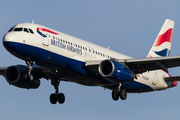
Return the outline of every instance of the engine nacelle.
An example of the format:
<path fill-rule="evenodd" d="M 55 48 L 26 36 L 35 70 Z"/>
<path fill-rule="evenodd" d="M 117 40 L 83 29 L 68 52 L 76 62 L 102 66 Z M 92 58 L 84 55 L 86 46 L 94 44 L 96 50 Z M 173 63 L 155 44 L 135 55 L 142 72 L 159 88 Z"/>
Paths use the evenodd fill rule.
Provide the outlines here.
<path fill-rule="evenodd" d="M 124 83 L 124 82 L 128 83 L 133 81 L 135 77 L 135 74 L 124 65 L 120 63 L 113 60 L 105 60 L 101 62 L 99 66 L 99 72 L 101 76 L 111 81 L 117 82 L 121 82 Z"/>
<path fill-rule="evenodd" d="M 33 79 L 34 80 L 30 80 L 27 78 L 28 74 L 28 70 L 27 69 L 22 67 L 18 65 L 16 66 L 11 66 L 6 69 L 4 76 L 5 76 L 6 80 L 8 83 L 17 87 L 30 89 L 34 89 L 39 87 L 40 85 L 40 80 L 35 78 L 35 75 Z"/>

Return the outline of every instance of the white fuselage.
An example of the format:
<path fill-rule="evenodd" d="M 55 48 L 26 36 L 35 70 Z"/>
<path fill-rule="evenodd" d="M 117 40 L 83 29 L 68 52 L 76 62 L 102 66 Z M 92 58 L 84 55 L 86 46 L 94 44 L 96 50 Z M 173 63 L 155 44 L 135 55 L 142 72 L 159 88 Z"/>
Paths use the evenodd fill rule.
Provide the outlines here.
<path fill-rule="evenodd" d="M 17 51 L 12 51 L 8 49 L 12 54 L 20 58 L 25 60 L 29 58 L 33 58 L 36 62 L 36 57 L 41 63 L 43 62 L 51 64 L 52 63 L 52 66 L 56 69 L 57 68 L 65 69 L 69 64 L 70 60 L 75 60 L 84 63 L 87 61 L 92 60 L 101 60 L 114 58 L 119 59 L 132 59 L 131 57 L 118 53 L 108 49 L 89 42 L 80 39 L 57 31 L 46 27 L 41 25 L 29 23 L 23 23 L 15 26 L 15 28 L 28 28 L 32 29 L 34 33 L 27 32 L 21 31 L 12 31 L 7 33 L 4 37 L 4 42 L 14 43 L 21 46 L 18 47 L 26 46 L 22 49 L 20 48 L 19 47 Z M 169 77 L 169 75 L 165 72 L 161 70 L 155 70 L 157 71 L 152 71 L 143 73 L 137 75 L 137 79 L 134 80 L 133 83 L 125 83 L 124 86 L 130 88 L 128 88 L 130 92 L 146 92 L 156 90 L 162 90 L 171 87 L 164 81 L 163 77 Z M 62 57 L 64 57 L 61 59 L 56 60 L 54 55 L 58 55 Z M 26 52 L 24 51 L 27 45 L 32 47 Z M 42 53 L 42 54 L 36 51 L 40 49 Z M 67 61 L 64 58 L 68 58 L 69 61 L 65 62 Z M 43 51 L 48 51 L 47 53 L 43 53 Z M 54 60 L 54 65 L 53 65 L 52 61 L 50 60 Z M 44 34 L 47 37 L 43 37 Z M 58 65 L 56 67 L 56 64 L 60 64 Z M 44 54 L 43 58 L 41 55 L 43 55 Z"/>

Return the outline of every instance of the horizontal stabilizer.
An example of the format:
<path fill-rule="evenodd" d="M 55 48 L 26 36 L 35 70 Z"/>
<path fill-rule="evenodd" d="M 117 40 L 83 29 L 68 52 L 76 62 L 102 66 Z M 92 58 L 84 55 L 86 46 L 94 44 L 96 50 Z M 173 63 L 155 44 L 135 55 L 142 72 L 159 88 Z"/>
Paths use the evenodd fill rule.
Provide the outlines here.
<path fill-rule="evenodd" d="M 176 81 L 180 81 L 180 76 L 174 76 L 172 77 L 164 77 L 164 80 L 170 82 Z"/>

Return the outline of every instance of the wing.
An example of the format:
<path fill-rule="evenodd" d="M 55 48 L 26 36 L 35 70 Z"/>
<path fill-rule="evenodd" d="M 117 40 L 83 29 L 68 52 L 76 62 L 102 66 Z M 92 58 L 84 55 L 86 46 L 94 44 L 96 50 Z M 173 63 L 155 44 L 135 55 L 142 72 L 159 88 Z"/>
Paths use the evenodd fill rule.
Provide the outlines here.
<path fill-rule="evenodd" d="M 36 65 L 34 66 L 33 67 L 33 72 L 37 78 L 38 76 L 39 79 L 43 78 L 48 79 L 46 80 L 51 79 L 53 82 L 53 80 L 57 80 L 61 78 L 62 81 L 67 81 L 64 77 L 63 78 L 64 74 L 63 72 L 59 72 L 58 70 L 58 72 L 55 70 L 49 68 L 43 67 Z M 3 77 L 6 70 L 8 67 L 0 67 L 0 75 L 3 75 Z M 27 66 L 25 65 L 18 65 L 24 68 L 27 68 Z"/>
<path fill-rule="evenodd" d="M 4 73 L 7 68 L 8 67 L 0 67 L 0 75 L 3 75 L 4 77 Z"/>
<path fill-rule="evenodd" d="M 167 68 L 177 67 L 180 66 L 180 56 L 170 56 L 166 57 L 160 57 L 148 58 L 132 59 L 118 59 L 114 60 L 120 63 L 123 63 L 125 65 L 132 71 L 136 74 L 154 70 L 162 69 L 167 72 L 168 72 Z M 99 64 L 103 61 L 101 60 L 97 61 L 87 61 L 85 65 L 90 71 L 97 72 L 98 70 L 98 68 Z"/>

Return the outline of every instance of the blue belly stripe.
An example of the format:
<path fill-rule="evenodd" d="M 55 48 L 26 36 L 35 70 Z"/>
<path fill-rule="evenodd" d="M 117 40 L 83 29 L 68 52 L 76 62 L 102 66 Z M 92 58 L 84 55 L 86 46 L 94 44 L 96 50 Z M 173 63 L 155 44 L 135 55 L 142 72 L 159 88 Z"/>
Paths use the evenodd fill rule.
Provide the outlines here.
<path fill-rule="evenodd" d="M 59 68 L 64 69 L 66 68 L 72 70 L 77 73 L 79 73 L 85 76 L 89 77 L 86 72 L 87 71 L 83 69 L 85 62 L 80 61 L 65 57 L 61 55 L 54 53 L 51 52 L 47 50 L 40 48 L 32 46 L 26 44 L 11 42 L 3 42 L 4 45 L 7 50 L 13 54 L 17 54 L 19 55 L 14 55 L 24 60 L 29 57 L 33 60 L 40 62 L 42 62 L 50 65 L 54 68 Z M 122 88 L 126 89 L 129 92 L 145 92 L 152 91 L 154 90 L 150 87 L 144 84 L 134 81 L 130 83 L 124 83 L 122 84 Z M 93 79 L 90 81 L 96 81 L 100 79 L 97 77 L 96 76 L 92 77 L 97 79 Z M 112 84 L 112 82 L 108 82 L 111 84 Z"/>

